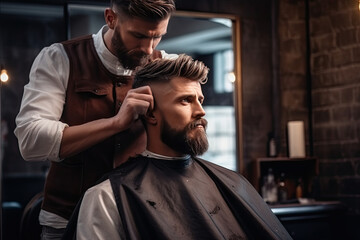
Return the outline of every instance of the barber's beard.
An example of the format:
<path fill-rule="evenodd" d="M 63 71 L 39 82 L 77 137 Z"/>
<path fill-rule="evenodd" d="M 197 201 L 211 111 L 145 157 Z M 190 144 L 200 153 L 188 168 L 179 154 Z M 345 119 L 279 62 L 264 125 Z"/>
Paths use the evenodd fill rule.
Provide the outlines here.
<path fill-rule="evenodd" d="M 124 68 L 129 69 L 135 69 L 136 67 L 141 65 L 147 62 L 150 56 L 138 49 L 128 50 L 125 46 L 124 42 L 122 40 L 121 35 L 117 28 L 115 28 L 113 38 L 112 36 L 111 43 L 115 51 L 115 54 Z"/>
<path fill-rule="evenodd" d="M 189 154 L 192 156 L 198 156 L 204 154 L 208 149 L 208 142 L 206 134 L 206 129 L 207 123 L 206 119 L 199 119 L 190 123 L 182 130 L 176 130 L 172 128 L 169 123 L 165 120 L 162 126 L 161 133 L 161 137 L 163 142 L 176 151 L 185 154 Z M 198 127 L 199 124 L 203 126 L 203 128 Z"/>

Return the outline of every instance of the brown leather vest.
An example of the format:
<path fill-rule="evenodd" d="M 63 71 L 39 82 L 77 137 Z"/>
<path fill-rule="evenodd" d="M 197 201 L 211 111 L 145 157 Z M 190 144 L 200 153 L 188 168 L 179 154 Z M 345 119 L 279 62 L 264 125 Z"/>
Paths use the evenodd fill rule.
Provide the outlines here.
<path fill-rule="evenodd" d="M 70 72 L 66 94 L 66 98 L 61 121 L 66 123 L 70 126 L 83 124 L 98 119 L 112 117 L 117 113 L 128 91 L 132 86 L 133 78 L 128 76 L 117 76 L 109 72 L 102 63 L 96 52 L 91 35 L 71 40 L 62 43 L 69 58 L 70 64 Z M 124 132 L 103 141 L 81 153 L 70 158 L 65 159 L 60 162 L 52 162 L 50 167 L 45 186 L 45 194 L 42 208 L 47 211 L 54 213 L 67 219 L 69 219 L 75 207 L 81 196 L 89 187 L 93 186 L 100 177 L 113 168 L 114 155 L 121 154 L 135 141 L 139 134 L 130 129 Z M 152 58 L 157 58 L 161 57 L 160 51 L 154 51 Z"/>

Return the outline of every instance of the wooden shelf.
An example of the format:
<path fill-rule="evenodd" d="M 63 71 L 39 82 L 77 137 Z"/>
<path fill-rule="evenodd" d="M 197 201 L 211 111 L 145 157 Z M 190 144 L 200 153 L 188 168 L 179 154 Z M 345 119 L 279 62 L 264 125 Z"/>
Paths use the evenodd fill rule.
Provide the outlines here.
<path fill-rule="evenodd" d="M 288 199 L 295 198 L 295 190 L 297 182 L 300 177 L 302 181 L 304 197 L 308 197 L 311 192 L 311 186 L 313 177 L 318 176 L 318 160 L 314 157 L 297 158 L 279 157 L 275 157 L 269 158 L 266 157 L 262 158 L 256 158 L 252 163 L 252 170 L 250 176 L 250 181 L 256 189 L 260 192 L 264 176 L 267 174 L 269 168 L 272 169 L 275 176 L 275 179 L 277 182 L 282 172 L 285 174 L 285 182 L 287 186 L 288 192 Z"/>

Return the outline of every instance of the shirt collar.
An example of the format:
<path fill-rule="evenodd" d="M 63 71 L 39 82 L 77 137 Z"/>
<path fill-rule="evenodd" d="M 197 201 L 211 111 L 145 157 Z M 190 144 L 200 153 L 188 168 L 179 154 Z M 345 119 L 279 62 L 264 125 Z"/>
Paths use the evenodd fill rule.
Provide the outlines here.
<path fill-rule="evenodd" d="M 186 155 L 181 157 L 174 157 L 166 156 L 154 153 L 148 150 L 146 150 L 142 153 L 141 154 L 142 156 L 149 157 L 157 159 L 166 160 L 186 160 L 190 158 L 190 155 Z"/>

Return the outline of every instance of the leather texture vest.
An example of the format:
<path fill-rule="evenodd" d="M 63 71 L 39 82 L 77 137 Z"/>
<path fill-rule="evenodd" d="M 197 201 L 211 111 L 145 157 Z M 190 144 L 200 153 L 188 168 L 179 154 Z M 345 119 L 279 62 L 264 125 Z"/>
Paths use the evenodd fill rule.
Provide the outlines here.
<path fill-rule="evenodd" d="M 133 77 L 129 76 L 118 76 L 109 72 L 102 63 L 97 53 L 94 45 L 92 36 L 90 35 L 70 40 L 62 43 L 68 56 L 70 64 L 70 71 L 66 95 L 65 103 L 61 120 L 71 126 L 83 124 L 97 119 L 113 117 L 118 111 L 127 93 L 132 87 Z M 87 189 L 95 184 L 99 178 L 112 169 L 115 156 L 120 156 L 127 151 L 143 131 L 138 129 L 130 129 L 126 131 L 101 142 L 81 153 L 60 162 L 51 162 L 50 168 L 45 185 L 45 191 L 42 209 L 58 215 L 66 219 L 69 219 L 77 203 L 82 195 Z M 161 58 L 161 51 L 154 51 L 152 58 Z"/>

